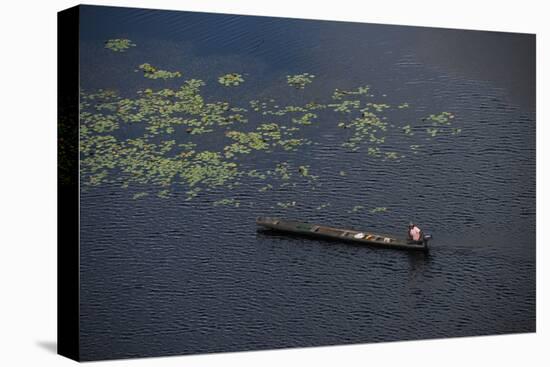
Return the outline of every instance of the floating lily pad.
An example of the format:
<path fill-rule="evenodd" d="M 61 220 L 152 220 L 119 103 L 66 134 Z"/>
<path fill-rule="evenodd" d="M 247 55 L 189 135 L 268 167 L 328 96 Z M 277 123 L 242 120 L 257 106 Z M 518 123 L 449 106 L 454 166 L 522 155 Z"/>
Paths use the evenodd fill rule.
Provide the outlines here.
<path fill-rule="evenodd" d="M 312 123 L 312 119 L 318 118 L 317 117 L 317 115 L 313 113 L 307 113 L 302 116 L 303 117 L 297 118 L 293 118 L 292 121 L 297 124 L 306 125 L 311 125 Z"/>
<path fill-rule="evenodd" d="M 273 189 L 273 186 L 271 184 L 267 184 L 267 185 L 259 189 L 258 191 L 263 192 Z"/>
<path fill-rule="evenodd" d="M 370 210 L 371 213 L 375 213 L 386 212 L 387 210 L 387 208 L 385 207 L 376 207 Z"/>
<path fill-rule="evenodd" d="M 178 71 L 172 72 L 164 70 L 160 70 L 148 63 L 145 63 L 138 66 L 139 70 L 143 71 L 144 76 L 150 79 L 168 79 L 180 77 L 183 75 Z"/>
<path fill-rule="evenodd" d="M 277 206 L 281 208 L 287 209 L 288 208 L 296 206 L 296 201 L 292 201 L 288 202 L 277 202 Z"/>
<path fill-rule="evenodd" d="M 110 39 L 105 42 L 105 48 L 109 49 L 116 52 L 124 52 L 131 47 L 135 47 L 136 45 L 131 40 L 127 39 Z"/>
<path fill-rule="evenodd" d="M 159 191 L 157 194 L 158 197 L 163 198 L 168 198 L 170 195 L 170 191 L 168 189 L 164 189 L 164 190 Z"/>
<path fill-rule="evenodd" d="M 332 99 L 337 100 L 339 100 L 347 96 L 352 95 L 368 95 L 368 93 L 370 89 L 371 88 L 367 85 L 368 86 L 358 87 L 357 89 L 353 90 L 343 90 L 336 88 L 333 93 L 332 98 Z"/>
<path fill-rule="evenodd" d="M 214 202 L 213 205 L 216 206 L 230 206 L 239 207 L 241 202 L 233 198 L 226 198 Z"/>
<path fill-rule="evenodd" d="M 429 136 L 430 135 L 431 137 L 435 137 L 437 134 L 439 130 L 438 128 L 427 128 L 426 130 Z"/>
<path fill-rule="evenodd" d="M 378 112 L 382 112 L 385 110 L 390 108 L 390 105 L 386 104 L 367 103 L 367 107 L 375 109 Z"/>
<path fill-rule="evenodd" d="M 356 213 L 365 208 L 364 207 L 363 205 L 355 205 L 352 209 L 347 212 L 350 213 Z"/>
<path fill-rule="evenodd" d="M 398 153 L 394 152 L 386 152 L 385 154 L 385 158 L 388 159 L 393 159 L 391 160 L 399 159 L 400 157 Z"/>
<path fill-rule="evenodd" d="M 409 125 L 405 125 L 403 128 L 403 130 L 404 134 L 410 136 L 414 135 L 414 133 L 412 131 L 412 127 Z"/>
<path fill-rule="evenodd" d="M 133 199 L 135 200 L 139 199 L 148 195 L 148 193 L 146 192 L 140 192 L 138 193 L 137 193 L 133 195 Z"/>
<path fill-rule="evenodd" d="M 358 100 L 344 100 L 343 102 L 337 103 L 328 104 L 327 106 L 333 108 L 334 111 L 337 112 L 349 113 L 359 108 L 360 106 L 360 101 Z"/>
<path fill-rule="evenodd" d="M 244 82 L 244 80 L 241 74 L 234 73 L 230 73 L 219 77 L 218 80 L 219 83 L 225 86 L 237 86 L 242 83 Z"/>
<path fill-rule="evenodd" d="M 315 77 L 315 75 L 308 73 L 302 73 L 304 74 L 288 75 L 287 76 L 287 84 L 297 89 L 304 89 L 306 85 L 307 85 L 311 83 Z"/>
<path fill-rule="evenodd" d="M 390 151 L 392 142 L 385 139 L 393 139 L 396 134 L 386 134 L 390 129 L 400 129 L 397 123 L 387 123 L 394 109 L 388 104 L 375 102 L 368 86 L 347 90 L 335 89 L 331 103 L 315 100 L 302 104 L 285 105 L 271 97 L 250 101 L 245 107 L 224 101 L 217 101 L 202 93 L 203 81 L 199 79 L 182 80 L 180 88 L 145 88 L 132 95 L 120 95 L 118 91 L 101 89 L 90 93 L 81 90 L 80 134 L 81 180 L 83 187 L 113 182 L 122 187 L 153 185 L 158 189 L 157 197 L 170 197 L 174 183 L 186 187 L 187 201 L 195 198 L 201 190 L 211 190 L 222 187 L 229 190 L 243 184 L 242 180 L 275 180 L 260 188 L 260 192 L 282 187 L 294 188 L 315 182 L 317 177 L 311 174 L 312 169 L 306 165 L 298 166 L 293 163 L 294 151 L 305 152 L 304 147 L 319 143 L 308 138 L 308 131 L 327 123 L 323 128 L 331 129 L 330 124 L 337 124 L 342 146 L 354 151 L 364 149 L 371 159 L 400 159 L 402 155 Z M 277 149 L 288 151 L 289 162 L 281 162 L 270 171 L 249 166 L 251 161 L 244 156 L 252 153 L 262 160 Z M 460 133 L 460 129 L 447 127 L 455 116 L 448 112 L 430 115 L 424 121 L 429 121 L 428 134 L 435 136 L 440 132 Z M 182 73 L 160 70 L 147 63 L 140 65 L 139 70 L 149 79 L 167 79 L 179 77 Z M 312 81 L 314 76 L 306 73 L 289 77 L 289 84 L 301 89 Z M 213 138 L 225 142 L 223 147 L 213 150 L 202 134 L 211 134 Z M 328 116 L 338 114 L 334 120 L 317 121 L 319 110 L 327 110 Z M 230 87 L 241 82 L 238 77 L 223 79 Z M 405 135 L 413 135 L 411 124 L 402 128 Z M 411 145 L 411 151 L 417 152 L 419 146 Z M 308 187 L 312 190 L 318 187 L 316 183 Z M 254 124 L 247 125 L 250 116 Z M 405 108 L 404 103 L 396 108 Z"/>
<path fill-rule="evenodd" d="M 316 210 L 321 210 L 330 206 L 332 205 L 329 203 L 325 203 L 323 204 L 322 204 L 316 207 Z"/>
<path fill-rule="evenodd" d="M 299 166 L 298 170 L 301 175 L 307 177 L 309 172 L 309 167 L 307 166 Z"/>
<path fill-rule="evenodd" d="M 443 112 L 439 114 L 430 114 L 426 120 L 431 121 L 434 126 L 441 125 L 449 125 L 451 124 L 451 120 L 454 119 L 454 115 L 452 113 L 448 112 Z"/>

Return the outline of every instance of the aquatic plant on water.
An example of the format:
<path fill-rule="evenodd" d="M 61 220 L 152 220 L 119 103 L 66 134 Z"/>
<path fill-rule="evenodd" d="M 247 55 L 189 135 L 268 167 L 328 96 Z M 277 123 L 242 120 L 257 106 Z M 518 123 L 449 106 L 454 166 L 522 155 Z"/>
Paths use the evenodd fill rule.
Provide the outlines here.
<path fill-rule="evenodd" d="M 281 208 L 286 209 L 296 206 L 296 201 L 291 201 L 289 202 L 277 202 L 277 206 Z"/>
<path fill-rule="evenodd" d="M 138 66 L 138 70 L 137 71 L 141 70 L 146 78 L 153 79 L 165 79 L 163 80 L 174 78 L 181 77 L 182 73 L 178 71 L 172 72 L 164 70 L 160 70 L 148 63 L 145 63 Z"/>
<path fill-rule="evenodd" d="M 105 45 L 104 47 L 113 51 L 118 52 L 124 52 L 131 47 L 135 47 L 136 45 L 131 40 L 127 39 L 112 39 L 105 41 Z"/>
<path fill-rule="evenodd" d="M 354 206 L 353 206 L 351 210 L 348 211 L 348 213 L 356 213 L 365 208 L 364 207 L 363 205 L 356 205 Z"/>
<path fill-rule="evenodd" d="M 174 185 L 185 185 L 186 200 L 193 200 L 204 190 L 210 190 L 216 187 L 230 189 L 240 186 L 243 180 L 270 180 L 255 190 L 265 192 L 298 185 L 308 185 L 312 191 L 316 188 L 318 176 L 311 173 L 314 168 L 307 165 L 295 165 L 292 161 L 276 163 L 273 168 L 241 168 L 241 160 L 251 154 L 269 155 L 277 149 L 300 155 L 308 145 L 315 144 L 308 131 L 320 124 L 330 124 L 339 129 L 342 148 L 357 151 L 364 149 L 369 159 L 398 160 L 404 155 L 387 149 L 386 135 L 389 129 L 400 128 L 404 139 L 412 139 L 414 129 L 424 128 L 432 139 L 444 131 L 454 136 L 462 131 L 450 125 L 455 116 L 448 112 L 432 114 L 422 120 L 428 127 L 419 122 L 398 126 L 389 123 L 385 114 L 393 108 L 388 104 L 379 102 L 369 86 L 362 86 L 349 90 L 335 89 L 330 97 L 332 101 L 311 100 L 306 103 L 285 105 L 272 98 L 263 98 L 249 101 L 244 107 L 224 101 L 215 101 L 201 92 L 206 83 L 200 79 L 186 79 L 176 88 L 144 88 L 131 95 L 122 96 L 113 90 L 81 91 L 80 131 L 81 181 L 83 187 L 112 183 L 125 187 L 135 186 L 142 189 L 132 196 L 139 199 L 149 195 L 151 185 L 158 188 L 156 197 L 164 198 L 171 197 Z M 181 72 L 161 70 L 145 62 L 138 67 L 147 79 L 169 79 L 181 77 Z M 220 137 L 224 143 L 220 150 L 208 150 L 194 137 L 206 134 Z M 314 75 L 305 73 L 286 77 L 288 84 L 301 90 L 313 81 Z M 217 78 L 222 85 L 236 86 L 244 81 L 241 75 L 233 73 Z M 318 112 L 324 110 L 339 116 L 332 121 L 319 119 Z M 125 49 L 134 45 L 126 42 L 112 42 L 108 48 Z M 241 205 L 230 199 L 223 199 L 212 205 Z M 417 144 L 409 144 L 411 152 L 416 154 L 421 146 Z M 119 134 L 122 128 L 134 131 L 131 135 Z M 408 102 L 397 105 L 397 109 L 409 108 Z M 286 202 L 277 207 L 287 208 L 294 206 Z M 363 206 L 356 206 L 350 210 L 354 212 L 361 210 Z M 247 126 L 251 117 L 255 122 L 255 126 Z M 149 185 L 147 190 L 143 192 L 143 185 Z M 346 176 L 342 169 L 339 176 Z"/>
<path fill-rule="evenodd" d="M 322 204 L 316 207 L 315 209 L 317 210 L 321 210 L 326 208 L 332 205 L 329 203 L 325 203 L 323 204 Z"/>
<path fill-rule="evenodd" d="M 229 73 L 231 74 L 226 74 L 221 76 L 218 78 L 218 82 L 223 85 L 228 87 L 233 86 L 237 86 L 242 83 L 244 82 L 244 80 L 241 74 L 233 73 Z"/>
<path fill-rule="evenodd" d="M 315 77 L 315 75 L 308 73 L 304 73 L 300 74 L 292 75 L 287 75 L 287 84 L 297 89 L 304 89 L 306 85 L 310 84 L 313 80 Z"/>
<path fill-rule="evenodd" d="M 376 207 L 370 210 L 370 212 L 374 214 L 374 213 L 378 213 L 385 212 L 388 210 L 386 207 Z"/>

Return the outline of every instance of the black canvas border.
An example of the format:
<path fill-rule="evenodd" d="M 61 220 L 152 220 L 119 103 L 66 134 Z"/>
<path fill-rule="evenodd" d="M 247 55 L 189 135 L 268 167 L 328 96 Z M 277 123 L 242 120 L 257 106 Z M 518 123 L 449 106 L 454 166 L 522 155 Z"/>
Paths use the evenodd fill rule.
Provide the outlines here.
<path fill-rule="evenodd" d="M 57 233 L 58 237 L 57 248 L 57 353 L 66 357 L 76 360 L 80 360 L 79 295 L 80 284 L 79 269 L 79 148 L 78 129 L 79 103 L 79 38 L 80 8 L 76 6 L 57 13 L 57 46 L 58 120 L 57 124 L 58 136 L 58 154 L 57 219 Z"/>

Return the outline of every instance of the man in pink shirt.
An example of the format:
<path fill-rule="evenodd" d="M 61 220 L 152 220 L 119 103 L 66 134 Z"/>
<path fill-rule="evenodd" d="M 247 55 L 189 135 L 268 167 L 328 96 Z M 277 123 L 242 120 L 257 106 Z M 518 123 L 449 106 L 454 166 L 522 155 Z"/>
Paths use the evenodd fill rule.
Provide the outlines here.
<path fill-rule="evenodd" d="M 409 225 L 408 236 L 409 240 L 418 241 L 422 240 L 421 239 L 422 232 L 420 228 L 415 224 L 413 223 L 409 223 Z"/>

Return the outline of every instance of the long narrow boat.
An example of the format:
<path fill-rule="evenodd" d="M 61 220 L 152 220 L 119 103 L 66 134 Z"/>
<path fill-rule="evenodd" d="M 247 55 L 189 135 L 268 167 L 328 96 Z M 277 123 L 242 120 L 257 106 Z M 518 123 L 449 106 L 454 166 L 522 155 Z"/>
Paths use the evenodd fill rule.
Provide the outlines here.
<path fill-rule="evenodd" d="M 298 235 L 333 240 L 352 242 L 358 244 L 377 246 L 382 247 L 399 249 L 428 251 L 428 242 L 431 238 L 431 235 L 425 235 L 421 241 L 413 241 L 386 235 L 378 234 L 368 231 L 361 231 L 350 229 L 337 228 L 277 218 L 271 217 L 259 217 L 255 220 L 258 226 L 272 230 L 295 234 Z"/>

